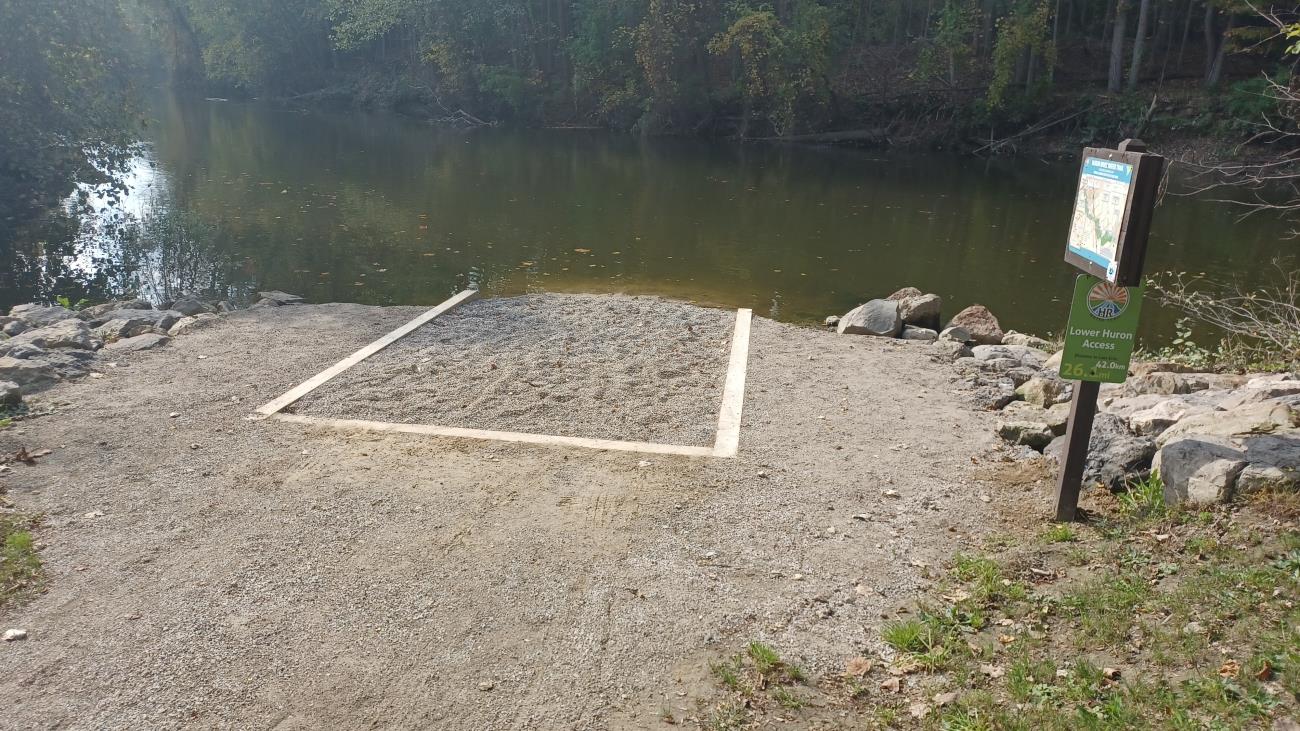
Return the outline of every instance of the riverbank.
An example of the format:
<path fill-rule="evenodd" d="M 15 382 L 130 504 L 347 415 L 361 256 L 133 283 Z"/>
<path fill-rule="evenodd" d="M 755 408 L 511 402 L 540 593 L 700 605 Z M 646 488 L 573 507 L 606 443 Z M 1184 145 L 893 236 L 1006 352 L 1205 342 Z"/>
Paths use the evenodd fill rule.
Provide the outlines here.
<path fill-rule="evenodd" d="M 190 315 L 206 323 L 147 349 L 122 348 L 80 359 L 89 375 L 34 387 L 24 397 L 28 411 L 0 431 L 0 455 L 26 454 L 0 471 L 4 512 L 31 516 L 43 569 L 31 582 L 30 601 L 0 609 L 0 629 L 22 631 L 0 647 L 9 671 L 0 678 L 8 720 L 19 727 L 317 727 L 377 724 L 392 728 L 655 728 L 691 718 L 707 719 L 718 696 L 716 664 L 752 642 L 781 649 L 781 657 L 814 681 L 839 678 L 854 658 L 897 657 L 882 632 L 917 597 L 931 590 L 952 556 L 1026 524 L 1047 524 L 1050 485 L 1016 475 L 1042 475 L 1043 463 L 995 437 L 999 418 L 983 400 L 1002 391 L 1004 359 L 976 355 L 1033 346 L 972 345 L 949 338 L 931 343 L 829 332 L 754 318 L 738 458 L 674 457 L 338 429 L 248 418 L 255 408 L 422 312 L 423 308 L 296 304 L 294 296 L 270 292 L 255 309 Z M 723 313 L 659 300 L 611 296 L 592 299 L 648 317 L 690 309 L 700 318 Z M 76 332 L 119 308 L 53 326 Z M 671 365 L 673 356 L 654 350 L 624 356 Z M 490 353 L 479 353 L 462 367 L 491 372 Z M 126 330 L 118 343 L 159 334 Z M 566 295 L 537 298 L 562 309 Z M 116 314 L 91 335 L 119 327 Z M 517 390 L 534 399 L 536 387 L 519 382 Z M 1110 494 L 1091 490 L 1087 507 Z M 532 326 L 520 337 L 546 339 Z"/>
<path fill-rule="evenodd" d="M 2 610 L 0 625 L 26 630 L 28 639 L 2 644 L 7 720 L 17 726 L 116 727 L 384 726 L 393 728 L 634 727 L 655 722 L 663 706 L 710 689 L 707 658 L 731 639 L 751 635 L 802 648 L 809 669 L 839 667 L 864 625 L 926 583 L 918 562 L 935 562 L 992 527 L 973 464 L 993 444 L 991 415 L 972 410 L 954 390 L 951 373 L 918 349 L 755 319 L 739 458 L 723 460 L 643 455 L 310 428 L 247 418 L 253 409 L 423 310 L 352 305 L 294 305 L 235 312 L 157 349 L 116 355 L 91 367 L 102 377 L 67 380 L 29 398 L 34 417 L 0 430 L 0 453 L 52 451 L 29 464 L 13 463 L 2 479 L 8 508 L 45 516 L 35 533 L 45 566 L 42 592 L 24 606 Z"/>

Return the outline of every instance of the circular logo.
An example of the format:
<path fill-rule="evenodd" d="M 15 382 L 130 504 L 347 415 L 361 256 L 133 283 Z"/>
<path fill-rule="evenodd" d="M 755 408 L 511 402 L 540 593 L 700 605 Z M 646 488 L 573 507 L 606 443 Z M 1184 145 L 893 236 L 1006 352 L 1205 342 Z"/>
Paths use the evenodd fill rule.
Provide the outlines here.
<path fill-rule="evenodd" d="M 1100 282 L 1091 288 L 1087 296 L 1087 305 L 1091 314 L 1099 319 L 1110 320 L 1119 317 L 1126 309 L 1129 303 L 1129 296 L 1127 288 L 1119 286 L 1106 282 Z"/>

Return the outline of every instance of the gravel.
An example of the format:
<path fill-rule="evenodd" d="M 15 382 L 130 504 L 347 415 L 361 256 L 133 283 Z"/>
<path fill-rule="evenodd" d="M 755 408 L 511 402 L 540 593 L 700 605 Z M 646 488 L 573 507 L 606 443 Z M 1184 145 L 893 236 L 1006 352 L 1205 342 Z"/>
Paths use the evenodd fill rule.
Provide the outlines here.
<path fill-rule="evenodd" d="M 293 412 L 313 416 L 523 432 L 565 436 L 706 446 L 713 444 L 735 321 L 735 311 L 709 309 L 651 297 L 540 294 L 518 297 L 475 301 L 445 314 L 329 382 L 294 405 Z"/>

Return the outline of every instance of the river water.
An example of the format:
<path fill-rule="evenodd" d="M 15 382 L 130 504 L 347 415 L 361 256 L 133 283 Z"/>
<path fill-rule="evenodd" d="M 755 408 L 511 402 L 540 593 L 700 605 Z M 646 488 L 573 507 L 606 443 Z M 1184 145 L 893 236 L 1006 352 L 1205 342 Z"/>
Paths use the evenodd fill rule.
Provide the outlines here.
<path fill-rule="evenodd" d="M 147 156 L 134 171 L 134 189 L 121 210 L 150 217 L 149 233 L 126 242 L 85 234 L 74 266 L 113 272 L 112 281 L 159 298 L 189 289 L 215 290 L 235 297 L 271 287 L 303 295 L 313 302 L 431 305 L 472 283 L 494 296 L 539 291 L 648 293 L 717 305 L 751 307 L 761 314 L 788 321 L 813 322 L 908 285 L 943 295 L 947 315 L 975 301 L 989 306 L 1008 328 L 1044 334 L 1062 330 L 1074 271 L 1061 260 L 1078 167 L 1032 159 L 986 161 L 967 157 L 674 139 L 646 140 L 591 130 L 442 130 L 398 116 L 297 111 L 258 104 L 164 97 L 155 101 Z M 1289 252 L 1285 223 L 1261 217 L 1238 221 L 1240 211 L 1208 200 L 1167 196 L 1157 213 L 1147 271 L 1173 269 L 1229 275 L 1261 269 L 1272 257 Z M 1177 315 L 1151 306 L 1143 315 L 1147 344 L 1168 340 Z M 15 290 L 4 296 L 11 303 L 30 293 Z"/>

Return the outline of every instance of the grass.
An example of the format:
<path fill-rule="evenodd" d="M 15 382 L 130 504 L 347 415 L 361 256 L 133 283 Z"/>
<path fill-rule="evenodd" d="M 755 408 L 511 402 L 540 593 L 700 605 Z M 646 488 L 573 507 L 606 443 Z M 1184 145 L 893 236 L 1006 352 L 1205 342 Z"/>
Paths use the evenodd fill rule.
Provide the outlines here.
<path fill-rule="evenodd" d="M 31 532 L 38 523 L 37 519 L 11 514 L 2 514 L 0 518 L 0 607 L 20 602 L 25 599 L 39 587 L 42 578 L 41 563 L 36 552 L 34 539 Z"/>
<path fill-rule="evenodd" d="M 954 555 L 947 574 L 903 616 L 878 627 L 879 639 L 891 649 L 856 675 L 827 674 L 813 681 L 795 681 L 775 649 L 757 642 L 714 670 L 724 708 L 741 709 L 732 726 L 700 724 L 706 728 L 761 728 L 797 712 L 801 722 L 816 728 L 888 728 L 924 731 L 1123 729 L 1205 729 L 1270 728 L 1275 720 L 1300 715 L 1300 512 L 1289 498 L 1271 499 L 1259 504 L 1197 512 L 1165 508 L 1157 474 L 1138 483 L 1086 525 L 1055 526 L 984 544 L 985 552 Z M 846 661 L 859 653 L 846 647 Z M 937 694 L 953 696 L 938 704 Z"/>

